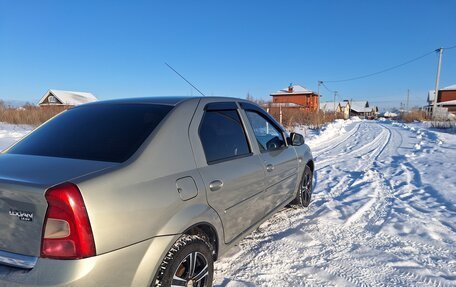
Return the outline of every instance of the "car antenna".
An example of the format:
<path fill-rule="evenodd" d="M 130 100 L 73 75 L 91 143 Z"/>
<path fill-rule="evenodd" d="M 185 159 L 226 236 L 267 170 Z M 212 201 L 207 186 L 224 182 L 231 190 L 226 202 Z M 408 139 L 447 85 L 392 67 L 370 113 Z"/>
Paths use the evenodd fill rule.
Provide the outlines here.
<path fill-rule="evenodd" d="M 206 97 L 206 95 L 202 92 L 195 86 L 183 76 L 178 72 L 171 66 L 167 63 L 165 61 L 165 65 L 166 65 L 174 72 L 190 85 L 192 87 L 197 91 L 203 96 Z"/>

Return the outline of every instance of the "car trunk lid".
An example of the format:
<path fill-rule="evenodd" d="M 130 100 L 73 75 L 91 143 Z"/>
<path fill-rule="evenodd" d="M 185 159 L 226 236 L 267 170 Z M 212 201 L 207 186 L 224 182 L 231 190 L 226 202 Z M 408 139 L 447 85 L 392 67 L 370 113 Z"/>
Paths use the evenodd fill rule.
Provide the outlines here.
<path fill-rule="evenodd" d="M 43 226 L 48 205 L 45 196 L 46 189 L 61 183 L 73 180 L 79 177 L 117 165 L 116 163 L 81 160 L 62 158 L 6 154 L 1 154 L 0 159 L 0 250 L 28 256 L 39 256 L 41 245 Z"/>

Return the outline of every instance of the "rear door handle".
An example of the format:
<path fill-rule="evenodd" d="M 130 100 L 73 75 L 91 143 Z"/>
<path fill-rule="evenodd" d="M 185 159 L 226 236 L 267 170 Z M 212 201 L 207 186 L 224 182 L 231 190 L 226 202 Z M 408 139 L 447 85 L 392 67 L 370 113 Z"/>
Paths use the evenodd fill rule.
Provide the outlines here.
<path fill-rule="evenodd" d="M 223 186 L 223 182 L 220 180 L 216 180 L 212 181 L 209 185 L 209 189 L 212 191 L 216 191 L 222 188 Z"/>
<path fill-rule="evenodd" d="M 268 164 L 266 165 L 266 169 L 268 172 L 272 172 L 274 170 L 274 166 L 272 164 Z"/>

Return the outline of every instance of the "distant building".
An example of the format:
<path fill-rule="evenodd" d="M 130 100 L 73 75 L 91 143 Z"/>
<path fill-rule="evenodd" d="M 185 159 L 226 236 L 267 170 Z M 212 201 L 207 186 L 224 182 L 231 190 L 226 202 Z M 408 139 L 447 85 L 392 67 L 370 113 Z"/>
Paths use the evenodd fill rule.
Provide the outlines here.
<path fill-rule="evenodd" d="M 47 106 L 66 106 L 68 107 L 75 106 L 91 102 L 97 101 L 97 98 L 93 94 L 85 92 L 68 91 L 56 90 L 48 90 L 43 96 L 37 104 L 42 107 Z"/>
<path fill-rule="evenodd" d="M 378 113 L 378 108 L 376 107 L 370 107 L 368 101 L 351 101 L 349 102 L 350 108 L 350 116 L 368 117 L 375 117 Z"/>
<path fill-rule="evenodd" d="M 309 111 L 318 111 L 318 95 L 312 91 L 305 88 L 299 85 L 291 85 L 286 88 L 271 94 L 273 98 L 272 104 L 274 105 L 289 104 L 293 104 L 297 107 L 302 110 Z"/>
<path fill-rule="evenodd" d="M 348 119 L 350 115 L 350 104 L 347 100 L 343 102 L 321 102 L 320 105 L 320 110 L 324 112 L 328 112 L 332 113 L 334 112 L 343 114 L 344 119 Z"/>
<path fill-rule="evenodd" d="M 320 110 L 324 112 L 328 112 L 333 113 L 335 112 L 338 113 L 342 112 L 342 107 L 341 109 L 340 103 L 336 102 L 321 102 L 320 105 Z"/>
<path fill-rule="evenodd" d="M 449 112 L 456 114 L 456 85 L 453 85 L 446 87 L 439 90 L 438 93 L 437 102 L 437 106 L 445 109 Z M 433 105 L 435 97 L 435 90 L 432 90 L 428 92 L 428 109 L 431 109 Z"/>
<path fill-rule="evenodd" d="M 350 112 L 351 106 L 349 102 L 348 101 L 344 101 L 339 103 L 341 107 L 341 111 L 342 111 L 344 115 L 344 119 L 348 119 L 350 116 Z"/>

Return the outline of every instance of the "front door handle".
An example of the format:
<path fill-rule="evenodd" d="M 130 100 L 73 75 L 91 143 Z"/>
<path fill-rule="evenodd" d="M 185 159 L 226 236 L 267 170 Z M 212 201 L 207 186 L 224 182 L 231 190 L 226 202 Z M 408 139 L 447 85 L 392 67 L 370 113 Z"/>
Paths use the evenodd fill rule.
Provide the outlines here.
<path fill-rule="evenodd" d="M 222 188 L 223 186 L 223 182 L 220 180 L 216 180 L 212 181 L 209 185 L 209 189 L 212 191 L 216 191 Z"/>
<path fill-rule="evenodd" d="M 274 166 L 272 164 L 268 164 L 266 165 L 266 169 L 268 172 L 272 172 L 274 170 Z"/>

